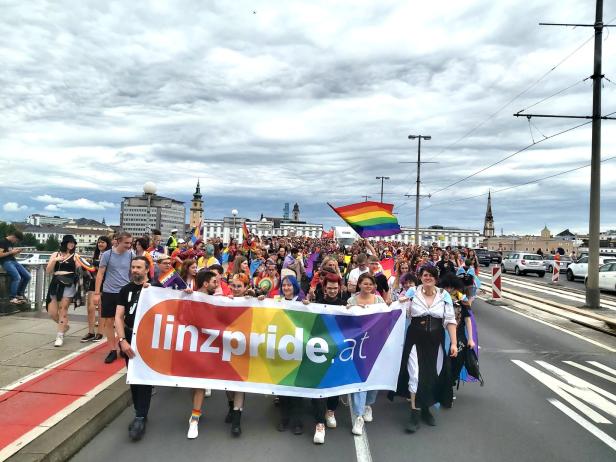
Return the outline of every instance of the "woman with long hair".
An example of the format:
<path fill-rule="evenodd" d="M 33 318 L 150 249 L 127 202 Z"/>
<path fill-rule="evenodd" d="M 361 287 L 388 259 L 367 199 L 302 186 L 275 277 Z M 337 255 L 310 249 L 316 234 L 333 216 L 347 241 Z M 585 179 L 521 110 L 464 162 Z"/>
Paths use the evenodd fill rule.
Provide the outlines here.
<path fill-rule="evenodd" d="M 97 312 L 100 316 L 99 307 L 93 304 L 93 295 L 95 287 L 96 276 L 100 261 L 100 257 L 103 252 L 110 249 L 112 245 L 111 240 L 109 237 L 103 235 L 98 238 L 94 252 L 92 263 L 95 269 L 94 272 L 87 272 L 85 273 L 87 280 L 85 284 L 87 293 L 87 303 L 88 332 L 80 341 L 83 343 L 90 341 L 97 342 L 103 338 L 102 334 L 98 332 L 98 326 L 96 322 Z"/>
<path fill-rule="evenodd" d="M 193 259 L 189 258 L 184 260 L 180 269 L 179 275 L 186 284 L 188 288 L 194 289 L 195 282 L 195 278 L 197 273 L 197 262 Z"/>
<path fill-rule="evenodd" d="M 50 316 L 57 324 L 57 331 L 54 346 L 59 347 L 63 345 L 64 341 L 64 336 L 70 327 L 68 323 L 68 307 L 77 292 L 77 264 L 75 259 L 76 241 L 72 235 L 65 235 L 62 240 L 59 251 L 54 253 L 50 258 L 46 268 L 46 272 L 53 275 L 48 289 L 47 298 L 47 308 Z"/>
<path fill-rule="evenodd" d="M 352 432 L 355 435 L 363 435 L 364 422 L 372 422 L 373 419 L 372 406 L 376 400 L 379 391 L 375 390 L 351 393 L 351 405 L 354 418 Z M 357 283 L 358 291 L 349 298 L 347 305 L 349 308 L 355 306 L 363 308 L 373 304 L 385 303 L 385 300 L 379 295 L 375 293 L 377 284 L 374 276 L 369 273 L 364 273 L 359 276 Z"/>
<path fill-rule="evenodd" d="M 407 330 L 398 380 L 397 393 L 410 399 L 410 418 L 406 428 L 406 432 L 413 433 L 418 430 L 420 417 L 430 426 L 436 425 L 435 420 L 428 408 L 438 402 L 449 405 L 445 400 L 452 398 L 450 377 L 447 377 L 447 352 L 445 348 L 445 329 L 447 329 L 450 339 L 450 357 L 456 357 L 458 353 L 455 316 L 452 299 L 448 292 L 437 287 L 438 275 L 438 268 L 425 266 L 419 273 L 421 283 L 415 290 L 411 289 L 407 294 L 411 299 L 407 314 L 410 319 L 410 324 Z"/>

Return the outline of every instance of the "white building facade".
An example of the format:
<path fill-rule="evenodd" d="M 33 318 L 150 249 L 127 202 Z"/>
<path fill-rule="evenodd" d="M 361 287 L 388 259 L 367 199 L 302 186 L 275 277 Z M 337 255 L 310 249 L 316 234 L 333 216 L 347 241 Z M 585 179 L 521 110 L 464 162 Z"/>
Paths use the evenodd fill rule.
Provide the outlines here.
<path fill-rule="evenodd" d="M 452 247 L 460 246 L 472 248 L 477 248 L 482 243 L 483 239 L 481 232 L 477 229 L 464 229 L 452 227 L 434 226 L 426 228 L 419 228 L 419 244 L 424 245 L 430 245 L 434 242 L 438 243 L 439 247 L 453 246 Z M 401 226 L 401 233 L 396 235 L 383 238 L 386 241 L 395 241 L 402 242 L 406 244 L 415 244 L 415 227 Z"/>
<path fill-rule="evenodd" d="M 147 233 L 152 229 L 156 229 L 160 230 L 164 240 L 170 235 L 172 229 L 176 229 L 179 231 L 185 229 L 186 213 L 186 209 L 183 202 L 154 194 L 148 194 L 144 193 L 142 196 L 124 197 L 121 205 L 120 224 L 122 230 L 137 236 Z"/>
<path fill-rule="evenodd" d="M 23 233 L 29 233 L 33 234 L 38 242 L 44 244 L 52 235 L 60 242 L 65 235 L 73 235 L 77 243 L 77 248 L 82 251 L 95 246 L 99 236 L 108 234 L 108 232 L 98 230 L 94 230 L 48 226 L 28 226 L 23 229 Z"/>
<path fill-rule="evenodd" d="M 226 217 L 222 219 L 209 219 L 205 218 L 203 221 L 203 239 L 220 238 L 227 244 L 233 237 L 241 243 L 243 239 L 242 228 L 245 223 L 249 233 L 260 238 L 291 236 L 300 236 L 317 238 L 321 236 L 323 228 L 322 224 L 307 223 L 303 222 L 284 221 L 281 219 L 275 219 L 263 218 L 259 220 L 251 220 L 241 217 Z"/>

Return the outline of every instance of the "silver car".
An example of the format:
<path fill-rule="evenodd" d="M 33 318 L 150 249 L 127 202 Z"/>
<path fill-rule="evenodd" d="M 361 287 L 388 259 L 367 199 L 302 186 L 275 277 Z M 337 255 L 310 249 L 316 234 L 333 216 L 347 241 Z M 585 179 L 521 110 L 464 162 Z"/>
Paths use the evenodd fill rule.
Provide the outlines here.
<path fill-rule="evenodd" d="M 501 265 L 502 272 L 505 273 L 510 270 L 517 275 L 524 275 L 530 273 L 534 273 L 541 277 L 545 277 L 546 269 L 542 256 L 533 253 L 513 252 L 503 259 Z"/>

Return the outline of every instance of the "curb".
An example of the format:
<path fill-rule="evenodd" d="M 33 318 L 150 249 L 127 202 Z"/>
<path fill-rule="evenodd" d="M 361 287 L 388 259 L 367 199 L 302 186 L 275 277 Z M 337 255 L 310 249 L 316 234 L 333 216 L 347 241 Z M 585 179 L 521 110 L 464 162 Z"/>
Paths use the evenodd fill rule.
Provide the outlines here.
<path fill-rule="evenodd" d="M 59 462 L 68 460 L 74 455 L 130 405 L 132 401 L 130 390 L 126 384 L 126 375 L 124 374 L 93 398 L 11 456 L 5 460 L 9 462 Z"/>

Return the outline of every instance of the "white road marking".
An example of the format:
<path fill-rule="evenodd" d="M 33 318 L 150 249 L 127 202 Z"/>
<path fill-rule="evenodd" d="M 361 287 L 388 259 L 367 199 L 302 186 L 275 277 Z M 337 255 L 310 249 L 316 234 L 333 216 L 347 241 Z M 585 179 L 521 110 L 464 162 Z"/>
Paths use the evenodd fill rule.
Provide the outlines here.
<path fill-rule="evenodd" d="M 372 459 L 367 435 L 366 426 L 364 425 L 363 435 L 354 435 L 354 443 L 355 445 L 357 462 L 372 462 Z M 351 396 L 347 395 L 349 406 L 349 410 L 351 418 L 351 425 L 353 425 L 354 419 L 354 415 L 352 409 L 352 404 Z"/>
<path fill-rule="evenodd" d="M 611 448 L 611 449 L 616 451 L 616 440 L 615 440 L 607 434 L 577 413 L 559 401 L 551 398 L 548 401 L 581 426 L 600 440 Z"/>
<path fill-rule="evenodd" d="M 598 403 L 612 405 L 609 401 L 591 390 L 580 390 L 547 374 L 531 365 L 519 360 L 512 360 L 512 362 L 542 383 L 563 399 L 575 407 L 596 423 L 607 424 L 612 424 L 606 418 L 572 395 L 575 394 L 585 401 L 597 407 Z"/>
<path fill-rule="evenodd" d="M 580 389 L 589 389 L 615 402 L 616 402 L 616 395 L 613 394 L 580 378 L 544 361 L 534 361 L 573 386 Z M 613 410 L 611 414 L 616 417 Z M 616 407 L 614 407 L 615 411 Z"/>
<path fill-rule="evenodd" d="M 495 306 L 495 307 L 509 311 L 518 315 L 532 320 L 568 334 L 582 340 L 602 348 L 608 351 L 612 352 L 616 352 L 616 349 L 610 347 L 604 344 L 571 331 L 545 321 L 538 319 L 526 314 L 505 306 Z M 485 298 L 479 297 L 484 301 L 485 301 Z"/>
<path fill-rule="evenodd" d="M 605 365 L 596 361 L 585 361 L 588 363 L 598 368 L 602 369 L 607 372 L 615 376 L 616 376 L 616 370 Z"/>
<path fill-rule="evenodd" d="M 602 373 L 597 371 L 596 370 L 575 362 L 573 361 L 562 361 L 565 363 L 582 370 L 592 374 L 609 381 L 615 383 L 616 383 L 616 378 Z"/>

